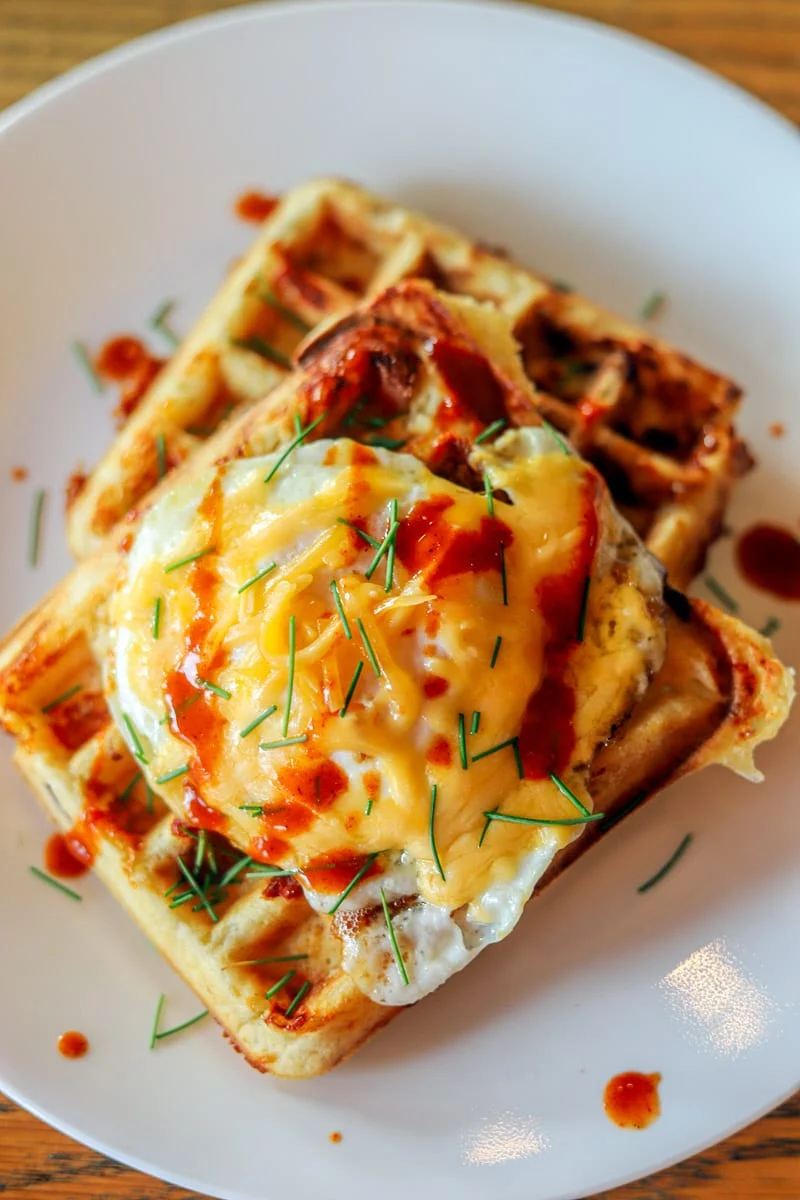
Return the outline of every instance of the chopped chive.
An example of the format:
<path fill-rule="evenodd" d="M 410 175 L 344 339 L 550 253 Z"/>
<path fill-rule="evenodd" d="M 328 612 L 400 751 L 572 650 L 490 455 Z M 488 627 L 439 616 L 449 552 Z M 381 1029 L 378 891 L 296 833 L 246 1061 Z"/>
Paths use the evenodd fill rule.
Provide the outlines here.
<path fill-rule="evenodd" d="M 432 851 L 435 863 L 442 880 L 446 880 L 445 872 L 440 859 L 435 837 L 435 813 L 438 791 L 438 785 L 434 783 L 431 790 L 430 816 L 429 819 L 429 834 Z"/>
<path fill-rule="evenodd" d="M 338 517 L 336 522 L 343 525 L 351 529 L 365 541 L 376 549 L 382 544 L 379 541 L 367 532 L 356 525 L 355 523 L 340 517 Z"/>
<path fill-rule="evenodd" d="M 381 671 L 372 646 L 370 642 L 361 618 L 359 616 L 356 621 L 368 657 L 376 676 L 380 677 Z"/>
<path fill-rule="evenodd" d="M 166 996 L 162 993 L 159 997 L 157 1004 L 153 1022 L 150 1043 L 150 1050 L 154 1048 L 158 1034 L 158 1028 L 162 1011 Z"/>
<path fill-rule="evenodd" d="M 211 873 L 214 875 L 218 875 L 218 868 L 213 843 L 209 838 L 206 848 L 206 856 Z M 217 887 L 221 888 L 222 884 L 218 884 Z"/>
<path fill-rule="evenodd" d="M 29 869 L 33 875 L 77 901 L 82 901 L 83 897 L 78 893 L 63 884 L 59 881 L 35 866 L 30 866 Z"/>
<path fill-rule="evenodd" d="M 222 888 L 232 883 L 245 868 L 251 864 L 253 860 L 250 856 L 245 855 L 230 867 L 227 872 L 223 875 L 219 882 L 219 887 Z"/>
<path fill-rule="evenodd" d="M 148 814 L 152 814 L 154 810 L 154 794 L 152 789 L 148 780 L 145 780 L 146 796 L 146 809 Z"/>
<path fill-rule="evenodd" d="M 387 561 L 385 587 L 385 592 L 390 592 L 393 585 L 394 567 L 395 563 L 396 535 L 392 539 L 390 543 L 387 555 Z M 398 503 L 397 498 L 392 498 L 390 505 L 390 527 L 393 525 L 399 528 L 398 511 Z"/>
<path fill-rule="evenodd" d="M 493 422 L 483 430 L 481 434 L 475 438 L 474 445 L 480 445 L 497 433 L 506 426 L 507 421 L 501 418 Z"/>
<path fill-rule="evenodd" d="M 136 785 L 142 778 L 142 772 L 138 771 L 132 778 L 119 797 L 120 802 L 126 802 Z"/>
<path fill-rule="evenodd" d="M 524 767 L 521 754 L 518 737 L 515 737 L 512 741 L 512 746 L 519 779 L 524 780 Z"/>
<path fill-rule="evenodd" d="M 185 712 L 189 707 L 200 699 L 200 692 L 196 692 L 187 698 L 173 709 L 175 717 Z M 164 717 L 160 719 L 159 724 L 164 726 L 170 720 L 171 714 L 168 712 Z"/>
<path fill-rule="evenodd" d="M 283 719 L 282 731 L 285 738 L 287 736 L 293 698 L 295 670 L 296 646 L 296 618 L 294 614 L 289 618 L 289 658 L 286 707 Z"/>
<path fill-rule="evenodd" d="M 574 806 L 583 816 L 588 817 L 592 815 L 589 810 L 572 790 L 554 773 L 550 772 L 549 777 L 560 793 L 571 802 Z M 603 819 L 605 814 L 597 814 L 597 819 Z"/>
<path fill-rule="evenodd" d="M 770 638 L 781 628 L 781 622 L 774 616 L 769 618 L 760 631 L 761 636 L 768 638 Z"/>
<path fill-rule="evenodd" d="M 374 448 L 382 448 L 388 450 L 395 450 L 399 449 L 406 444 L 409 438 L 403 438 L 395 439 L 384 437 L 372 437 L 365 444 Z"/>
<path fill-rule="evenodd" d="M 591 579 L 591 574 L 587 572 L 582 595 L 581 607 L 579 617 L 577 631 L 577 639 L 578 643 L 583 643 L 585 635 L 585 628 Z"/>
<path fill-rule="evenodd" d="M 197 681 L 198 685 L 204 689 L 210 691 L 226 700 L 231 700 L 232 693 L 220 687 L 212 682 L 198 676 Z"/>
<path fill-rule="evenodd" d="M 284 1015 L 287 1019 L 291 1017 L 311 987 L 311 984 L 307 979 L 302 985 L 298 992 L 286 1010 Z"/>
<path fill-rule="evenodd" d="M 508 606 L 508 592 L 507 575 L 505 555 L 505 545 L 502 541 L 500 544 L 500 564 L 503 602 L 504 606 Z"/>
<path fill-rule="evenodd" d="M 671 856 L 663 866 L 650 878 L 644 883 L 637 888 L 637 892 L 641 894 L 647 892 L 659 882 L 677 863 L 693 840 L 693 833 L 687 833 Z"/>
<path fill-rule="evenodd" d="M 274 570 L 277 566 L 277 562 L 272 562 L 247 581 L 237 590 L 237 594 L 242 594 Z"/>
<path fill-rule="evenodd" d="M 503 639 L 501 635 L 498 635 L 495 642 L 490 663 L 490 669 L 494 669 L 498 658 Z"/>
<path fill-rule="evenodd" d="M 299 413 L 295 412 L 293 415 L 293 422 L 296 435 L 300 435 L 302 431 L 302 424 L 301 419 Z"/>
<path fill-rule="evenodd" d="M 95 369 L 91 356 L 85 343 L 80 340 L 75 340 L 72 344 L 73 351 L 78 362 L 87 377 L 90 381 L 94 389 L 98 394 L 102 394 L 106 388 L 103 380 Z"/>
<path fill-rule="evenodd" d="M 263 750 L 270 750 L 305 743 L 309 737 L 306 733 L 295 737 L 269 742 L 259 743 L 259 748 Z"/>
<path fill-rule="evenodd" d="M 357 686 L 359 679 L 364 667 L 364 663 L 361 659 L 357 665 L 350 683 L 347 690 L 343 704 L 339 714 L 341 718 L 346 715 Z"/>
<path fill-rule="evenodd" d="M 261 713 L 243 729 L 239 733 L 240 738 L 244 738 L 253 731 L 277 710 L 277 705 L 273 704 Z"/>
<path fill-rule="evenodd" d="M 550 282 L 552 289 L 561 293 L 567 294 L 572 293 L 575 289 L 571 283 L 561 279 L 552 279 Z"/>
<path fill-rule="evenodd" d="M 736 614 L 739 610 L 739 604 L 731 595 L 713 576 L 707 575 L 704 579 L 705 586 L 731 614 Z"/>
<path fill-rule="evenodd" d="M 196 895 L 201 904 L 207 911 L 213 923 L 217 923 L 219 918 L 206 896 L 205 891 L 199 884 L 196 878 L 183 861 L 182 857 L 178 856 L 177 861 L 179 868 Z"/>
<path fill-rule="evenodd" d="M 287 446 L 276 461 L 265 478 L 264 482 L 269 483 L 277 472 L 280 467 L 293 451 L 322 421 L 326 414 L 322 413 L 316 419 L 303 429 L 296 436 Z"/>
<path fill-rule="evenodd" d="M 378 856 L 377 852 L 370 855 L 365 861 L 362 866 L 344 890 L 339 896 L 330 910 L 327 915 L 331 916 L 335 914 L 341 905 L 366 874 L 376 860 Z"/>
<path fill-rule="evenodd" d="M 188 773 L 189 769 L 189 765 L 184 765 L 173 770 L 157 778 L 155 781 L 157 785 L 161 785 L 180 777 Z"/>
<path fill-rule="evenodd" d="M 158 471 L 158 479 L 162 480 L 167 473 L 167 456 L 165 434 L 159 433 L 155 438 L 157 455 Z"/>
<path fill-rule="evenodd" d="M 40 710 L 42 714 L 47 714 L 60 705 L 78 693 L 83 689 L 84 685 L 80 683 L 75 685 L 44 706 Z"/>
<path fill-rule="evenodd" d="M 178 879 L 172 886 L 163 893 L 165 899 L 169 897 L 181 886 L 182 880 Z M 189 894 L 192 894 L 190 890 Z"/>
<path fill-rule="evenodd" d="M 135 748 L 135 757 L 139 759 L 142 763 L 147 763 L 143 748 L 137 732 L 132 722 L 130 717 L 127 713 L 123 712 L 122 717 Z"/>
<path fill-rule="evenodd" d="M 491 824 L 491 817 L 487 813 L 484 826 L 478 842 L 478 848 L 482 847 L 485 838 Z M 496 813 L 498 811 L 499 805 L 497 805 L 492 811 L 492 813 Z"/>
<path fill-rule="evenodd" d="M 164 573 L 170 573 L 184 566 L 192 563 L 215 552 L 216 546 L 210 546 L 202 550 L 175 562 L 169 565 L 164 568 Z"/>
<path fill-rule="evenodd" d="M 282 955 L 250 960 L 239 960 L 226 964 L 225 969 L 237 966 L 256 966 L 306 960 L 310 956 L 305 953 L 300 954 Z"/>
<path fill-rule="evenodd" d="M 484 490 L 487 503 L 487 507 L 490 517 L 494 517 L 494 500 L 492 492 L 490 478 L 487 471 L 484 475 Z"/>
<path fill-rule="evenodd" d="M 194 872 L 196 873 L 200 871 L 205 857 L 207 844 L 207 831 L 204 829 L 200 831 L 197 841 L 197 846 L 195 855 Z"/>
<path fill-rule="evenodd" d="M 296 974 L 296 969 L 291 969 L 285 973 L 283 977 L 276 982 L 265 994 L 265 1000 L 271 1000 Z"/>
<path fill-rule="evenodd" d="M 232 344 L 236 347 L 250 351 L 258 355 L 262 358 L 288 370 L 292 369 L 292 364 L 289 358 L 266 341 L 263 337 L 256 335 L 251 335 L 244 338 L 232 338 Z"/>
<path fill-rule="evenodd" d="M 474 763 L 492 755 L 506 748 L 514 745 L 517 740 L 516 738 L 511 738 L 493 746 L 486 750 L 472 756 L 472 762 Z"/>
<path fill-rule="evenodd" d="M 477 734 L 479 730 L 481 715 L 480 711 L 474 709 L 472 716 L 470 731 L 471 736 Z"/>
<path fill-rule="evenodd" d="M 642 791 L 635 794 L 629 802 L 622 807 L 619 811 L 610 813 L 606 816 L 600 828 L 603 833 L 612 828 L 627 816 L 641 806 L 641 805 L 647 798 L 647 792 Z"/>
<path fill-rule="evenodd" d="M 347 639 L 352 640 L 352 633 L 343 606 L 341 598 L 339 593 L 337 581 L 332 579 L 331 584 L 331 588 L 334 598 L 334 602 Z"/>
<path fill-rule="evenodd" d="M 469 765 L 468 761 L 466 745 L 466 740 L 465 717 L 463 712 L 458 712 L 458 739 L 460 758 L 462 769 L 467 770 Z"/>
<path fill-rule="evenodd" d="M 371 578 L 396 536 L 399 525 L 397 521 L 393 521 L 390 525 L 389 529 L 383 540 L 377 549 L 372 561 L 366 571 L 365 576 L 368 581 Z"/>
<path fill-rule="evenodd" d="M 173 347 L 177 347 L 180 343 L 180 339 L 168 324 L 167 320 L 175 305 L 175 301 L 167 300 L 161 304 L 149 319 L 149 323 L 152 328 L 159 332 L 171 343 Z"/>
<path fill-rule="evenodd" d="M 374 801 L 371 797 L 366 804 L 365 811 L 365 815 L 369 816 L 371 813 Z"/>
<path fill-rule="evenodd" d="M 183 905 L 191 899 L 195 897 L 195 892 L 191 888 L 175 897 L 170 903 L 170 909 L 174 909 Z"/>
<path fill-rule="evenodd" d="M 494 810 L 490 812 L 483 812 L 484 816 L 491 821 L 540 826 L 569 826 L 582 825 L 601 820 L 604 814 L 591 814 L 587 817 L 558 819 L 535 818 L 503 813 Z"/>
<path fill-rule="evenodd" d="M 638 314 L 640 319 L 645 320 L 650 320 L 657 316 L 663 308 L 667 298 L 665 291 L 654 291 L 641 306 Z"/>
<path fill-rule="evenodd" d="M 177 1026 L 163 1032 L 156 1034 L 156 1040 L 161 1040 L 186 1029 L 196 1024 L 210 1014 L 208 1009 L 187 1021 Z"/>
<path fill-rule="evenodd" d="M 388 932 L 396 963 L 404 985 L 409 985 L 409 979 L 403 958 L 401 954 L 384 890 L 382 887 L 380 893 L 383 910 Z"/>
<path fill-rule="evenodd" d="M 250 803 L 237 806 L 239 811 L 243 811 L 252 816 L 259 816 L 263 815 L 264 807 L 262 804 L 254 804 Z"/>
<path fill-rule="evenodd" d="M 311 327 L 295 313 L 280 302 L 271 290 L 262 283 L 258 292 L 258 296 L 263 302 L 271 307 L 303 334 L 310 332 Z"/>
<path fill-rule="evenodd" d="M 162 604 L 162 597 L 157 597 L 154 601 L 152 627 L 152 636 L 154 640 L 158 640 L 160 629 L 160 623 Z"/>
<path fill-rule="evenodd" d="M 35 494 L 32 508 L 29 543 L 29 564 L 33 567 L 38 566 L 40 549 L 42 520 L 46 496 L 46 490 L 40 487 Z"/>
<path fill-rule="evenodd" d="M 568 455 L 571 453 L 568 445 L 558 430 L 544 417 L 540 416 L 541 424 L 548 431 L 558 444 L 563 454 Z"/>

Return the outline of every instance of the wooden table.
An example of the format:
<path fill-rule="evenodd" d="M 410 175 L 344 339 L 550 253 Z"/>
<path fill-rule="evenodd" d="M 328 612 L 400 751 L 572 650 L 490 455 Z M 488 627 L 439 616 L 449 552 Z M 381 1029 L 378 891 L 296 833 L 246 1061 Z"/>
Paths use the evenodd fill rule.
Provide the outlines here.
<path fill-rule="evenodd" d="M 545 0 L 545 6 L 576 12 L 631 30 L 691 57 L 751 90 L 795 121 L 800 122 L 800 0 Z M 238 0 L 0 0 L 0 109 L 39 84 L 83 60 L 142 33 L 205 11 L 234 6 Z M 800 1195 L 800 1096 L 720 1146 L 645 1181 L 605 1194 L 606 1200 L 693 1200 L 796 1200 Z M 0 1192 L 4 1200 L 76 1200 L 189 1200 L 194 1194 L 152 1180 L 75 1144 L 0 1097 Z"/>

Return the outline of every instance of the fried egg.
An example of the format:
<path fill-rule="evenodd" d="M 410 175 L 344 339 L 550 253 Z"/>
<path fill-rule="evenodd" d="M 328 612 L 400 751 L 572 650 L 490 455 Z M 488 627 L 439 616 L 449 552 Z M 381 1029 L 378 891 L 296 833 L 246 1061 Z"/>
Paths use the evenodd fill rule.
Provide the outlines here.
<path fill-rule="evenodd" d="M 190 824 L 220 831 L 255 861 L 294 871 L 312 907 L 331 914 L 343 942 L 343 965 L 366 994 L 381 1004 L 409 1004 L 437 987 L 487 945 L 507 935 L 554 856 L 592 820 L 589 774 L 593 757 L 642 694 L 665 652 L 661 571 L 611 504 L 599 475 L 544 428 L 526 428 L 473 448 L 469 464 L 485 488 L 475 492 L 436 476 L 412 456 L 337 439 L 300 445 L 289 454 L 233 461 L 179 483 L 145 515 L 121 570 L 111 603 L 105 684 L 112 714 L 152 787 Z"/>

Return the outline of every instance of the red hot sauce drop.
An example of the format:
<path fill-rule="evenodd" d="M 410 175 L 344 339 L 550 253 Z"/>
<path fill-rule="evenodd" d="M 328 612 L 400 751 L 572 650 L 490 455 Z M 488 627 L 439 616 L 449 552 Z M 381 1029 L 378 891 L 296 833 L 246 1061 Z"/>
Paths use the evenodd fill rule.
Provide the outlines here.
<path fill-rule="evenodd" d="M 612 1122 L 621 1128 L 644 1129 L 660 1116 L 660 1102 L 657 1088 L 662 1078 L 659 1073 L 647 1074 L 636 1072 L 625 1072 L 615 1076 L 607 1083 L 604 1093 L 604 1108 L 607 1115 Z"/>
<path fill-rule="evenodd" d="M 749 583 L 758 588 L 784 599 L 800 599 L 800 541 L 790 531 L 765 523 L 753 525 L 740 536 L 737 546 L 737 559 L 740 570 Z"/>
<path fill-rule="evenodd" d="M 53 876 L 61 878 L 73 878 L 83 875 L 92 864 L 92 851 L 76 836 L 55 833 L 46 841 L 44 857 L 46 870 Z"/>
<path fill-rule="evenodd" d="M 59 1052 L 64 1058 L 75 1059 L 83 1057 L 87 1052 L 89 1048 L 89 1043 L 87 1038 L 82 1033 L 75 1031 L 68 1031 L 60 1035 L 57 1041 L 57 1048 Z"/>
<path fill-rule="evenodd" d="M 244 221 L 252 223 L 260 223 L 270 216 L 280 201 L 277 197 L 268 195 L 256 190 L 251 190 L 240 195 L 235 203 L 234 210 L 237 217 Z"/>

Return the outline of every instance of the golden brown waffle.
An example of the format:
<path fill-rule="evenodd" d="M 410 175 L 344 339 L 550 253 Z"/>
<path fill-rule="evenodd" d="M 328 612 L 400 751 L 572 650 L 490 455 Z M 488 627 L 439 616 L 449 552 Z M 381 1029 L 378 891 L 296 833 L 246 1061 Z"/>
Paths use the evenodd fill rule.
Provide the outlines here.
<path fill-rule="evenodd" d="M 169 468 L 189 457 L 231 411 L 259 400 L 288 373 L 290 359 L 307 330 L 404 278 L 423 277 L 445 290 L 492 302 L 512 319 L 529 377 L 540 389 L 537 406 L 605 474 L 617 502 L 655 554 L 666 564 L 674 586 L 685 587 L 700 569 L 707 548 L 718 532 L 732 482 L 750 461 L 732 426 L 741 393 L 736 385 L 635 326 L 455 232 L 343 182 L 326 180 L 306 184 L 289 192 L 172 361 L 164 369 L 70 508 L 68 528 L 71 547 L 78 558 L 93 552 L 118 521 L 147 494 L 159 476 L 159 437 L 164 436 Z"/>
<path fill-rule="evenodd" d="M 237 1047 L 256 1067 L 286 1076 L 309 1076 L 333 1067 L 397 1012 L 366 999 L 341 968 L 340 945 L 329 922 L 312 911 L 290 879 L 251 879 L 241 853 L 220 837 L 193 829 L 135 780 L 137 767 L 109 715 L 101 684 L 108 599 L 136 522 L 135 516 L 100 552 L 77 568 L 0 646 L 0 717 L 17 742 L 16 761 L 58 824 L 73 831 L 94 854 L 97 873 L 217 1018 Z M 304 369 L 223 430 L 180 470 L 187 477 L 219 460 L 265 453 L 294 437 L 296 415 L 305 426 L 321 415 L 323 419 L 310 436 L 330 436 L 341 430 L 369 440 L 371 408 L 362 406 L 365 375 L 378 382 L 384 401 L 405 409 L 382 428 L 410 434 L 409 445 L 441 471 L 459 476 L 467 470 L 459 442 L 482 424 L 468 408 L 442 434 L 430 393 L 407 410 L 413 389 L 413 355 L 431 354 L 435 339 L 457 339 L 463 350 L 492 356 L 491 375 L 516 415 L 538 421 L 529 388 L 519 367 L 507 321 L 489 309 L 438 294 L 419 282 L 394 289 L 307 348 Z M 757 778 L 751 755 L 759 742 L 774 735 L 785 716 L 791 696 L 791 677 L 771 656 L 768 643 L 730 617 L 670 593 L 667 660 L 629 720 L 593 762 L 593 791 L 612 821 L 634 796 L 647 796 L 672 778 L 716 760 Z M 584 835 L 556 860 L 550 878 L 592 843 Z M 203 897 L 186 895 L 178 857 L 194 875 Z M 250 964 L 250 960 L 295 955 L 308 955 L 290 963 Z M 287 968 L 297 971 L 287 985 L 266 998 Z"/>

